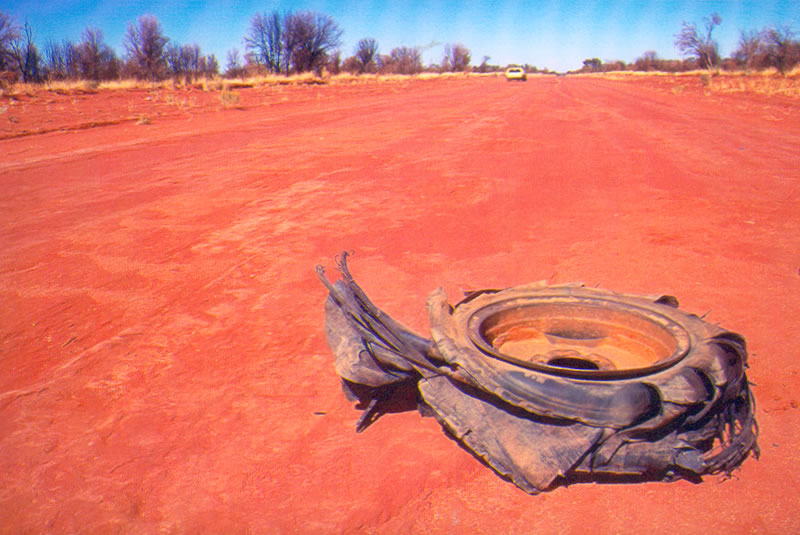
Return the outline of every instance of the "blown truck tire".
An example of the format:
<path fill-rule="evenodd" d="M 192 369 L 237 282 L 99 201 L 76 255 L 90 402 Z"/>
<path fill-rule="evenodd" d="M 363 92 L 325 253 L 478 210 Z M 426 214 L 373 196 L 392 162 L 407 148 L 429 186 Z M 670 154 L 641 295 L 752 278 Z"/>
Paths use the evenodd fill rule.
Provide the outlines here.
<path fill-rule="evenodd" d="M 428 299 L 431 339 L 416 335 L 375 307 L 349 274 L 344 253 L 338 265 L 343 278 L 332 285 L 319 267 L 320 278 L 330 291 L 326 306 L 326 334 L 347 393 L 367 408 L 356 426 L 360 432 L 376 419 L 401 384 L 416 387 L 420 409 L 436 417 L 447 431 L 502 476 L 531 494 L 573 481 L 610 479 L 643 480 L 702 479 L 702 475 L 731 472 L 751 454 L 758 455 L 754 400 L 746 377 L 747 353 L 745 338 L 679 309 L 676 297 L 625 295 L 575 284 L 551 286 L 539 283 L 505 289 L 472 291 L 453 306 L 442 290 L 435 290 Z"/>

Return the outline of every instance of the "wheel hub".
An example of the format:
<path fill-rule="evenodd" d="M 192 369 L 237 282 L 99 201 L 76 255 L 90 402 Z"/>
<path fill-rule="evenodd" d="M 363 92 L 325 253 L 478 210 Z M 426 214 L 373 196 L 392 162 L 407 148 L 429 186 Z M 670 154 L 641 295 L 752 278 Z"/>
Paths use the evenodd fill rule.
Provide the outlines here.
<path fill-rule="evenodd" d="M 488 356 L 516 365 L 556 375 L 597 379 L 618 379 L 640 376 L 672 366 L 686 354 L 689 348 L 689 337 L 685 330 L 667 317 L 629 305 L 609 307 L 602 299 L 567 299 L 543 296 L 496 302 L 475 311 L 468 321 L 469 338 L 479 350 Z"/>

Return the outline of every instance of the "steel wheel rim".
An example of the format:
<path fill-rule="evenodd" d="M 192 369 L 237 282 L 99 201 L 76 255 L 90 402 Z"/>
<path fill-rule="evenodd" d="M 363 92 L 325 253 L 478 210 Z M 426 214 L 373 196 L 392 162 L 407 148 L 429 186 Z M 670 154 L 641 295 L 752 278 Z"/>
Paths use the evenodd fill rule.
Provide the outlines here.
<path fill-rule="evenodd" d="M 479 308 L 470 315 L 467 324 L 469 339 L 483 355 L 508 363 L 552 375 L 586 379 L 614 380 L 644 376 L 669 368 L 681 360 L 689 352 L 690 340 L 688 332 L 673 319 L 654 311 L 601 298 L 581 298 L 558 296 L 532 296 L 511 298 L 494 302 Z M 549 351 L 530 354 L 539 350 Z"/>

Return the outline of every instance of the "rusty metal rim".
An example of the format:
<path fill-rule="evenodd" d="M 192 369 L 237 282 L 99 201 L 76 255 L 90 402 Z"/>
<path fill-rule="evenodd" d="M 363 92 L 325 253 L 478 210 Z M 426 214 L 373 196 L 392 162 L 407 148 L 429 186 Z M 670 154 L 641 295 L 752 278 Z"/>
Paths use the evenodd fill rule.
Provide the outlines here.
<path fill-rule="evenodd" d="M 484 354 L 507 363 L 552 375 L 582 379 L 605 380 L 617 380 L 635 378 L 659 372 L 676 364 L 688 354 L 691 344 L 689 333 L 676 321 L 655 311 L 615 301 L 611 299 L 554 295 L 539 295 L 526 297 L 511 297 L 485 305 L 472 312 L 467 321 L 466 327 L 470 341 Z M 545 304 L 562 304 L 575 307 L 586 306 L 607 309 L 610 305 L 616 311 L 621 311 L 638 317 L 654 324 L 667 332 L 675 342 L 676 346 L 671 355 L 648 366 L 633 369 L 611 370 L 592 370 L 544 365 L 519 359 L 501 352 L 491 345 L 482 335 L 482 326 L 487 319 L 503 311 L 532 307 Z"/>

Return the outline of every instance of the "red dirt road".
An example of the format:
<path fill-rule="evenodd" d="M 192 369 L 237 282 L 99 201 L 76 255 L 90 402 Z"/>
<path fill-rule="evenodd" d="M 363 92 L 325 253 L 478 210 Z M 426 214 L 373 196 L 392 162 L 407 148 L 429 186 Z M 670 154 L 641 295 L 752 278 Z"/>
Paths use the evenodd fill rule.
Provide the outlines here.
<path fill-rule="evenodd" d="M 132 92 L 127 103 L 118 95 L 31 97 L 5 107 L 18 118 L 0 130 L 0 393 L 0 533 L 587 533 L 726 533 L 788 533 L 800 531 L 800 378 L 796 334 L 800 308 L 800 121 L 797 103 L 753 96 L 704 94 L 699 85 L 545 77 L 518 84 L 490 79 L 240 90 L 240 109 L 228 109 L 199 91 L 190 107 Z M 747 460 L 731 480 L 711 476 L 703 483 L 579 484 L 531 497 L 498 477 L 450 439 L 433 419 L 411 412 L 385 415 L 361 435 L 353 431 L 360 413 L 343 397 L 323 332 L 324 291 L 313 270 L 321 262 L 334 279 L 333 256 L 352 249 L 351 271 L 379 307 L 427 335 L 426 296 L 440 285 L 456 300 L 461 288 L 504 287 L 537 280 L 576 281 L 631 293 L 673 293 L 686 311 L 703 314 L 748 338 L 763 458 Z M 130 118 L 144 114 L 152 124 L 140 125 Z"/>

